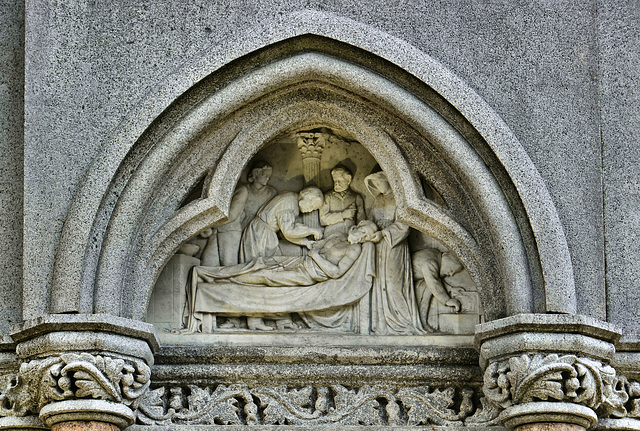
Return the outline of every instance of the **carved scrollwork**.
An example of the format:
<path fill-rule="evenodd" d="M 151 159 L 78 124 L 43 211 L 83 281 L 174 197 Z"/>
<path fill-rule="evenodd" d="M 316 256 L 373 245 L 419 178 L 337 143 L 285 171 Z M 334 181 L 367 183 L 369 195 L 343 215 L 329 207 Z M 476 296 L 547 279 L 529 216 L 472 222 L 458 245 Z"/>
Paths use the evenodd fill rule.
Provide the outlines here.
<path fill-rule="evenodd" d="M 33 360 L 22 364 L 18 373 L 13 376 L 9 385 L 0 395 L 0 416 L 22 416 L 38 413 L 42 407 L 52 402 L 75 399 L 97 399 L 121 403 L 134 410 L 138 407 L 143 395 L 149 387 L 151 371 L 148 365 L 141 360 L 116 358 L 85 353 L 69 353 L 55 357 Z"/>
<path fill-rule="evenodd" d="M 613 386 L 613 390 L 622 402 L 614 406 L 607 404 L 600 408 L 599 413 L 601 417 L 622 418 L 640 418 L 640 382 L 633 380 L 629 380 L 623 376 L 617 376 Z"/>
<path fill-rule="evenodd" d="M 329 424 L 390 426 L 435 424 L 436 425 L 450 425 L 467 423 L 488 424 L 495 422 L 498 411 L 492 408 L 485 409 L 483 401 L 479 407 L 477 394 L 470 388 L 441 388 L 417 387 L 400 389 L 383 386 L 365 386 L 355 389 L 339 385 L 316 387 L 289 388 L 284 386 L 250 388 L 244 385 L 219 385 L 214 388 L 193 386 L 183 387 L 160 387 L 147 393 L 137 412 L 137 423 L 146 425 L 203 424 L 250 425 L 254 424 L 277 425 L 300 425 Z"/>
<path fill-rule="evenodd" d="M 617 384 L 616 372 L 613 368 L 595 360 L 572 355 L 544 354 L 515 356 L 505 361 L 492 362 L 487 368 L 484 375 L 484 393 L 489 401 L 500 408 L 537 401 L 556 401 L 580 404 L 599 412 L 622 412 L 629 396 Z"/>

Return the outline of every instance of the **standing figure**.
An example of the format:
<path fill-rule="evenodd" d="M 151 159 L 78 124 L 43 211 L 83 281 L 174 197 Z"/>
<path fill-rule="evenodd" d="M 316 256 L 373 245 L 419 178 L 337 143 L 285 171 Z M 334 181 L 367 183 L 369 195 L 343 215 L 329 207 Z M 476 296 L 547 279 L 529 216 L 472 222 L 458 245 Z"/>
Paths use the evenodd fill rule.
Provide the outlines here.
<path fill-rule="evenodd" d="M 223 266 L 234 265 L 242 262 L 239 258 L 240 243 L 243 231 L 262 206 L 277 194 L 276 189 L 267 184 L 271 176 L 273 169 L 269 164 L 263 161 L 258 161 L 252 165 L 248 175 L 248 184 L 239 186 L 236 190 L 232 199 L 229 210 L 228 221 L 218 226 L 215 232 L 211 232 L 201 257 L 201 264 L 205 266 Z"/>
<path fill-rule="evenodd" d="M 407 238 L 410 230 L 408 226 L 396 220 L 396 203 L 386 176 L 382 171 L 367 176 L 364 180 L 366 188 L 373 198 L 373 202 L 370 209 L 369 218 L 375 222 L 380 230 L 373 239 L 376 243 L 376 277 L 372 288 L 371 307 L 371 332 L 378 335 L 389 334 L 421 334 L 425 332 L 421 323 L 413 281 L 411 259 Z"/>
<path fill-rule="evenodd" d="M 319 212 L 320 225 L 325 226 L 325 236 L 338 232 L 346 234 L 350 228 L 361 221 L 365 218 L 364 207 L 364 202 L 362 196 L 350 188 L 353 175 L 346 167 L 339 165 L 331 170 L 334 188 L 325 194 L 324 202 Z"/>

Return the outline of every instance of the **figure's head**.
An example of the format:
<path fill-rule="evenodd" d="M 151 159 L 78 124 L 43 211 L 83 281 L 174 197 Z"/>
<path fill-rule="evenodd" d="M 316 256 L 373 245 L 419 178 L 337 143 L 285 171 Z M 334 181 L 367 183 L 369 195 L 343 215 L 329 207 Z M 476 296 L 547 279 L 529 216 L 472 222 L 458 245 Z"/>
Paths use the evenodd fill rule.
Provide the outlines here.
<path fill-rule="evenodd" d="M 334 191 L 339 192 L 346 191 L 349 187 L 353 178 L 353 174 L 345 166 L 339 165 L 331 169 L 331 174 L 333 181 L 334 187 Z"/>
<path fill-rule="evenodd" d="M 377 172 L 367 176 L 364 180 L 365 186 L 371 195 L 375 197 L 381 194 L 385 194 L 391 191 L 391 187 L 388 180 L 386 176 L 383 172 Z"/>
<path fill-rule="evenodd" d="M 258 161 L 253 163 L 250 170 L 247 178 L 248 182 L 253 183 L 256 185 L 265 186 L 268 182 L 273 171 L 273 168 L 267 162 L 263 161 Z"/>
<path fill-rule="evenodd" d="M 442 277 L 448 276 L 452 276 L 456 274 L 464 269 L 464 267 L 460 261 L 450 252 L 443 252 L 441 260 L 440 273 Z"/>
<path fill-rule="evenodd" d="M 356 226 L 352 226 L 349 231 L 348 235 L 348 239 L 349 243 L 353 244 L 366 242 L 371 240 L 374 234 L 378 231 L 378 227 L 373 221 L 369 220 L 363 220 Z"/>
<path fill-rule="evenodd" d="M 301 212 L 305 213 L 309 213 L 320 208 L 323 204 L 324 198 L 322 191 L 316 187 L 307 187 L 299 192 L 299 200 L 298 204 Z"/>

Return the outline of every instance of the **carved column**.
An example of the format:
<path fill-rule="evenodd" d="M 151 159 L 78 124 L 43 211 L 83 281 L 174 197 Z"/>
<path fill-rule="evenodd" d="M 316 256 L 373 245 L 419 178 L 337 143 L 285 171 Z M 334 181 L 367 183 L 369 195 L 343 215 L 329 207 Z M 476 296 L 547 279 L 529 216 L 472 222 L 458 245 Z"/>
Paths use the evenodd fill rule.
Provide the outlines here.
<path fill-rule="evenodd" d="M 322 155 L 328 139 L 329 135 L 325 133 L 302 132 L 296 134 L 297 144 L 302 157 L 305 187 L 310 186 L 320 187 L 320 171 Z M 320 227 L 318 211 L 307 214 L 303 214 L 303 220 L 306 225 L 312 227 Z"/>
<path fill-rule="evenodd" d="M 609 365 L 615 354 L 614 344 L 621 335 L 612 325 L 583 316 L 567 315 L 527 315 L 514 316 L 480 325 L 476 331 L 476 343 L 479 348 L 481 365 L 484 370 L 484 384 L 483 391 L 488 402 L 502 410 L 498 419 L 507 429 L 520 431 L 557 430 L 583 431 L 596 425 L 598 418 L 623 409 L 628 397 L 621 389 L 615 369 Z"/>
<path fill-rule="evenodd" d="M 105 315 L 51 315 L 24 324 L 12 336 L 17 343 L 16 352 L 21 362 L 20 368 L 2 394 L 0 400 L 0 429 L 15 428 L 50 428 L 54 430 L 117 430 L 125 428 L 134 422 L 136 410 L 150 384 L 150 367 L 153 363 L 153 350 L 158 346 L 152 326 L 141 322 Z"/>

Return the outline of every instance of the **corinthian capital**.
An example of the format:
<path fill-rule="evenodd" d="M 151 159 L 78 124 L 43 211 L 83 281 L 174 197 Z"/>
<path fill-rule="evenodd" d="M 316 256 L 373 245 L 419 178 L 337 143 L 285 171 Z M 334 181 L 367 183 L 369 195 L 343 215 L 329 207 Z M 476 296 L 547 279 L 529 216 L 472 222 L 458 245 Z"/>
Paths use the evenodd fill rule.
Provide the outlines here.
<path fill-rule="evenodd" d="M 84 353 L 69 353 L 54 357 L 30 361 L 22 364 L 19 371 L 9 386 L 0 397 L 0 416 L 22 416 L 39 413 L 47 405 L 57 401 L 89 399 L 116 402 L 135 410 L 149 386 L 151 372 L 149 366 L 140 359 L 111 357 Z"/>
<path fill-rule="evenodd" d="M 62 316 L 52 316 L 26 326 L 13 336 L 18 342 L 16 351 L 21 360 L 19 370 L 11 378 L 7 387 L 0 392 L 0 427 L 15 423 L 17 419 L 41 420 L 46 426 L 72 421 L 95 421 L 108 423 L 123 428 L 133 423 L 135 412 L 149 387 L 153 357 L 149 346 L 155 346 L 155 338 L 152 332 L 145 332 L 146 324 L 132 323 L 120 334 L 116 333 L 121 319 L 105 316 Z"/>
<path fill-rule="evenodd" d="M 615 370 L 610 366 L 592 359 L 570 355 L 548 354 L 525 354 L 489 364 L 484 373 L 484 385 L 483 390 L 487 399 L 495 405 L 504 408 L 519 404 L 529 403 L 537 401 L 557 401 L 583 405 L 595 411 L 602 410 L 608 411 L 621 409 L 628 398 L 625 392 L 616 389 L 617 378 Z"/>
<path fill-rule="evenodd" d="M 508 430 L 543 423 L 553 423 L 568 424 L 585 430 L 596 424 L 598 418 L 624 411 L 629 397 L 622 386 L 614 368 L 609 364 L 615 352 L 614 343 L 620 335 L 611 325 L 581 316 L 537 315 L 519 315 L 486 324 L 476 331 L 476 341 L 480 348 L 482 365 L 485 369 L 483 391 L 486 398 L 494 407 L 502 410 L 498 419 Z"/>

